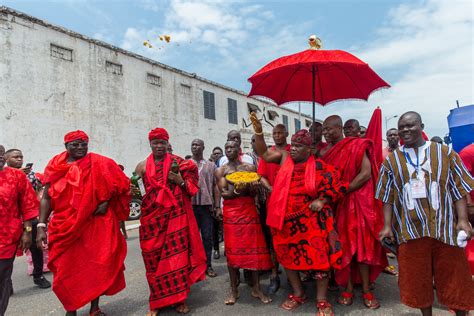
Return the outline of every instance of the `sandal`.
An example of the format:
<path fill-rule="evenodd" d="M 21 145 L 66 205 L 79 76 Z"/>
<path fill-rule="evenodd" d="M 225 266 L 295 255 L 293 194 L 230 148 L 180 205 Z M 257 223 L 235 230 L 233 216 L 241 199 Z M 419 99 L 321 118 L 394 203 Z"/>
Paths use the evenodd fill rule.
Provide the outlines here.
<path fill-rule="evenodd" d="M 342 305 L 347 306 L 352 305 L 353 301 L 353 293 L 351 293 L 344 291 L 344 293 L 343 291 L 338 299 L 338 303 Z"/>
<path fill-rule="evenodd" d="M 101 308 L 98 308 L 98 309 L 91 313 L 89 313 L 89 316 L 106 316 L 106 314 L 99 309 Z"/>
<path fill-rule="evenodd" d="M 178 314 L 186 314 L 190 312 L 190 310 L 189 306 L 185 303 L 181 303 L 181 304 L 176 305 L 175 310 Z"/>
<path fill-rule="evenodd" d="M 316 316 L 335 316 L 334 311 L 331 304 L 326 300 L 320 300 L 322 301 L 318 301 L 316 305 L 317 309 L 317 311 Z"/>
<path fill-rule="evenodd" d="M 363 294 L 363 302 L 366 307 L 370 309 L 376 309 L 380 308 L 380 303 L 376 300 L 374 295 L 370 292 L 366 292 L 368 293 Z"/>
<path fill-rule="evenodd" d="M 384 273 L 389 274 L 394 276 L 398 276 L 398 273 L 395 267 L 395 266 L 392 265 L 388 265 L 388 267 L 387 265 L 383 271 Z"/>
<path fill-rule="evenodd" d="M 302 297 L 298 297 L 292 294 L 290 294 L 289 296 L 288 294 L 287 300 L 283 303 L 282 303 L 280 307 L 288 311 L 293 311 L 301 305 L 305 303 L 306 299 L 306 297 L 304 294 Z"/>

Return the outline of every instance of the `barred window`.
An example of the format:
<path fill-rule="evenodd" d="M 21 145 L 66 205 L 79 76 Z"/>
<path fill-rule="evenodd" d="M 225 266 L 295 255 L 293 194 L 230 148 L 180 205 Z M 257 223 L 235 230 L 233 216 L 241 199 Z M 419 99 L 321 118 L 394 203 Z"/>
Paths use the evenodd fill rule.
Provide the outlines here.
<path fill-rule="evenodd" d="M 237 102 L 236 100 L 229 98 L 228 99 L 228 119 L 229 123 L 234 124 L 238 124 Z"/>
<path fill-rule="evenodd" d="M 147 73 L 147 82 L 150 84 L 158 86 L 161 86 L 161 77 L 150 73 Z"/>
<path fill-rule="evenodd" d="M 118 64 L 108 61 L 106 61 L 106 71 L 117 75 L 122 75 L 122 65 Z"/>
<path fill-rule="evenodd" d="M 215 97 L 214 93 L 206 91 L 203 91 L 204 105 L 204 116 L 205 118 L 215 120 Z"/>
<path fill-rule="evenodd" d="M 72 54 L 73 50 L 71 49 L 65 48 L 51 43 L 50 46 L 50 55 L 53 57 L 61 59 L 68 61 L 72 61 L 73 59 Z"/>

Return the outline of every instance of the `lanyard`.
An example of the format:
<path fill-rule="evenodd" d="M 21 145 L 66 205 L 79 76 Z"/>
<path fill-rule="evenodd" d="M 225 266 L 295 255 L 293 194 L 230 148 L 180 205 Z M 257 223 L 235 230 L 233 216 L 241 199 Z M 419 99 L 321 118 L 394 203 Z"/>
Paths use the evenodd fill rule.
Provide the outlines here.
<path fill-rule="evenodd" d="M 405 150 L 405 148 L 403 148 L 403 152 L 407 160 L 410 164 L 411 165 L 415 168 L 417 175 L 419 172 L 419 167 L 420 169 L 419 160 L 419 151 L 418 149 L 417 160 L 417 164 L 415 165 L 412 160 L 410 156 Z"/>

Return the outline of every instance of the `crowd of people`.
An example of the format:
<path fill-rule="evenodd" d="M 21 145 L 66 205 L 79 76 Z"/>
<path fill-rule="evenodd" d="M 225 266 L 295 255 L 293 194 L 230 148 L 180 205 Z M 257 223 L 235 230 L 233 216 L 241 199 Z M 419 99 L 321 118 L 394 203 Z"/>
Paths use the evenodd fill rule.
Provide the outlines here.
<path fill-rule="evenodd" d="M 220 258 L 219 242 L 224 241 L 229 276 L 230 290 L 223 303 L 235 305 L 240 297 L 241 269 L 252 296 L 267 305 L 281 286 L 279 273 L 280 265 L 284 269 L 290 293 L 280 307 L 292 312 L 309 299 L 304 290 L 302 279 L 315 279 L 317 315 L 335 315 L 328 297 L 328 289 L 341 286 L 337 304 L 353 305 L 355 283 L 362 287 L 362 302 L 369 310 L 381 307 L 374 293 L 374 281 L 388 266 L 387 254 L 398 259 L 400 296 L 402 303 L 421 310 L 423 315 L 431 315 L 435 290 L 439 302 L 461 316 L 474 309 L 474 244 L 470 240 L 472 232 L 469 215 L 473 213 L 474 163 L 474 145 L 469 146 L 459 154 L 437 140 L 427 141 L 421 116 L 413 111 L 400 116 L 398 128 L 386 131 L 388 148 L 377 148 L 356 119 L 344 122 L 336 114 L 292 135 L 290 145 L 286 125 L 278 124 L 272 130 L 273 146 L 267 146 L 261 122 L 253 112 L 250 117 L 254 131 L 251 153 L 242 153 L 240 132 L 231 130 L 223 149 L 215 147 L 209 159 L 204 159 L 205 142 L 198 138 L 191 142 L 191 154 L 184 159 L 172 153 L 169 133 L 161 127 L 149 132 L 150 155 L 136 166 L 135 173 L 143 180 L 144 194 L 130 180 L 116 162 L 109 158 L 88 151 L 89 136 L 81 130 L 64 135 L 65 151 L 53 157 L 42 174 L 32 172 L 31 165 L 24 168 L 21 150 L 0 148 L 0 315 L 4 314 L 13 291 L 11 278 L 15 254 L 29 250 L 34 261 L 33 280 L 42 289 L 52 285 L 43 275 L 43 252 L 47 247 L 48 268 L 54 275 L 52 288 L 68 315 L 76 315 L 76 310 L 90 303 L 90 315 L 106 315 L 99 307 L 100 296 L 116 294 L 125 288 L 124 263 L 127 253 L 127 244 L 120 228 L 128 216 L 131 195 L 142 197 L 142 212 L 139 229 L 140 243 L 150 294 L 148 316 L 158 315 L 161 309 L 173 305 L 177 313 L 188 313 L 187 297 L 194 283 L 217 276 L 211 261 Z M 247 175 L 257 173 L 260 179 L 239 187 L 228 177 L 238 172 Z M 261 288 L 260 277 L 265 270 L 271 275 L 268 289 Z M 467 242 L 467 250 L 461 248 Z"/>

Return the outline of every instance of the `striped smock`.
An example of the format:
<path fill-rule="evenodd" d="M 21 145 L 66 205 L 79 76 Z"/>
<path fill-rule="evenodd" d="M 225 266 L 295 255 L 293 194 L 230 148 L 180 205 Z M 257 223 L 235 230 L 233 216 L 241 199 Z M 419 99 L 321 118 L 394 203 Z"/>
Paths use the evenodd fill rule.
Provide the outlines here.
<path fill-rule="evenodd" d="M 407 148 L 401 147 L 388 155 L 381 166 L 376 191 L 376 198 L 385 203 L 393 204 L 393 216 L 392 221 L 394 233 L 399 243 L 423 237 L 431 237 L 450 245 L 456 245 L 456 216 L 454 202 L 466 196 L 474 187 L 474 179 L 463 164 L 458 154 L 447 146 L 428 141 L 422 146 L 418 148 L 418 160 L 413 148 Z M 413 198 L 409 180 L 417 178 L 425 182 L 426 198 Z"/>

